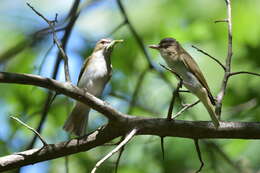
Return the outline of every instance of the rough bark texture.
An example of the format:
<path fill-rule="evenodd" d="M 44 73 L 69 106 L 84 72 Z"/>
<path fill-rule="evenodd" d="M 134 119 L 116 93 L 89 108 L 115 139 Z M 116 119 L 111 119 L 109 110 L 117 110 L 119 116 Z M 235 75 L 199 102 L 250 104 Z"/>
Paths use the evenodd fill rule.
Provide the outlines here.
<path fill-rule="evenodd" d="M 116 110 L 107 103 L 93 96 L 93 95 L 84 93 L 84 91 L 68 83 L 64 83 L 51 79 L 42 77 L 37 75 L 0 72 L 0 83 L 11 83 L 33 85 L 49 89 L 65 95 L 87 104 L 87 105 L 101 113 L 109 119 L 109 123 L 108 125 L 97 130 L 92 133 L 81 138 L 74 139 L 56 144 L 50 144 L 42 148 L 29 150 L 2 157 L 0 159 L 0 171 L 8 170 L 19 167 L 47 160 L 53 159 L 80 152 L 89 150 L 126 134 L 134 128 L 138 130 L 137 135 L 147 135 L 166 136 L 190 138 L 200 139 L 203 138 L 217 138 L 240 139 L 260 139 L 260 123 L 254 122 L 221 122 L 220 126 L 217 130 L 212 123 L 207 121 L 191 121 L 175 120 L 170 121 L 166 119 L 158 118 L 148 118 L 132 115 L 127 115 Z"/>

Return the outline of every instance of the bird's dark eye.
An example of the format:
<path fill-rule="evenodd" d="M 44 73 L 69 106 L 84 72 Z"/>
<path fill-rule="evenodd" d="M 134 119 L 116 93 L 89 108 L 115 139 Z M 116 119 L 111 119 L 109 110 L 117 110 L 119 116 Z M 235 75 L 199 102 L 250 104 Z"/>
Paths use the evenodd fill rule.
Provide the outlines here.
<path fill-rule="evenodd" d="M 102 42 L 101 40 L 101 44 L 105 44 L 107 42 L 103 40 Z"/>

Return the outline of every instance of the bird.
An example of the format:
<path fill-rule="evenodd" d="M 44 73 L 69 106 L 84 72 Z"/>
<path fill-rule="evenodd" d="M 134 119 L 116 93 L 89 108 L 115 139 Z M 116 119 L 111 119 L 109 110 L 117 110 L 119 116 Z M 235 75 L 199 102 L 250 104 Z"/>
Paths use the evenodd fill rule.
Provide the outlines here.
<path fill-rule="evenodd" d="M 107 38 L 105 38 L 100 40 L 96 43 L 95 47 L 92 53 L 85 61 L 79 75 L 78 80 L 77 87 L 84 89 L 84 91 L 89 93 L 97 97 L 101 96 L 106 84 L 107 84 L 110 79 L 112 75 L 111 54 L 115 45 L 118 43 L 123 42 L 123 40 L 114 40 Z M 78 136 L 83 136 L 85 133 L 87 127 L 89 114 L 90 110 L 90 107 L 83 103 L 77 101 L 72 111 L 64 124 L 63 129 L 68 132 L 74 134 Z"/>
<path fill-rule="evenodd" d="M 184 86 L 192 93 L 198 97 L 203 104 L 207 110 L 210 116 L 215 127 L 218 128 L 220 124 L 215 111 L 215 100 L 206 81 L 206 80 L 201 71 L 198 65 L 192 57 L 181 45 L 176 39 L 172 38 L 163 38 L 159 44 L 148 46 L 151 48 L 159 51 L 162 57 L 166 63 L 169 68 L 178 74 L 181 78 Z"/>

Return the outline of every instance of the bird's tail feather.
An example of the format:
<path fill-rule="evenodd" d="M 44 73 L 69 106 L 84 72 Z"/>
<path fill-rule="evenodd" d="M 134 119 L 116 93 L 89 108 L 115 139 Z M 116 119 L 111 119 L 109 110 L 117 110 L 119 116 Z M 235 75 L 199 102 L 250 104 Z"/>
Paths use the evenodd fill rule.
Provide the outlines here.
<path fill-rule="evenodd" d="M 70 115 L 66 121 L 63 127 L 64 130 L 68 132 L 73 133 L 78 136 L 81 136 L 85 134 L 86 129 L 88 121 L 88 116 L 90 109 L 89 107 L 84 104 L 77 102 Z"/>
<path fill-rule="evenodd" d="M 215 111 L 215 109 L 208 96 L 206 92 L 207 91 L 203 92 L 205 91 L 201 92 L 205 94 L 201 94 L 197 95 L 200 99 L 207 110 L 210 116 L 215 127 L 218 128 L 220 124 L 216 114 Z"/>

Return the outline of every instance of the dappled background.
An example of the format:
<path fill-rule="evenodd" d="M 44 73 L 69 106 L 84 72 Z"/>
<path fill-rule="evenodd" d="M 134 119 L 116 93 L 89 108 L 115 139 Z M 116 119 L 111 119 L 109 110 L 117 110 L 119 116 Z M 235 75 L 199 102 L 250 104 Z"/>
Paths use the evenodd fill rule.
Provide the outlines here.
<path fill-rule="evenodd" d="M 172 74 L 164 70 L 158 63 L 165 64 L 157 51 L 147 49 L 147 45 L 158 43 L 163 37 L 175 37 L 194 58 L 201 68 L 211 88 L 213 95 L 217 96 L 224 72 L 214 61 L 193 49 L 191 45 L 197 46 L 225 63 L 227 48 L 227 23 L 214 23 L 215 20 L 224 19 L 226 15 L 226 8 L 224 0 L 211 1 L 207 0 L 159 0 L 121 0 L 129 18 L 129 21 L 140 37 L 148 54 L 144 53 L 125 20 L 115 0 L 99 0 L 93 1 L 81 0 L 79 7 L 80 14 L 76 21 L 66 47 L 66 51 L 69 57 L 69 65 L 73 83 L 76 84 L 81 65 L 86 57 L 89 56 L 97 40 L 106 37 L 117 39 L 123 39 L 125 43 L 117 45 L 112 55 L 113 75 L 103 94 L 103 99 L 122 112 L 140 116 L 159 117 L 166 117 L 173 90 L 178 82 Z M 58 13 L 57 34 L 61 40 L 66 26 L 70 20 L 69 15 L 73 0 L 40 1 L 32 0 L 27 1 L 19 0 L 0 0 L 0 71 L 31 73 L 49 77 L 55 77 L 59 80 L 64 81 L 63 61 L 59 64 L 57 75 L 54 71 L 58 49 L 53 44 L 52 35 L 46 31 L 37 32 L 49 26 L 27 6 L 28 2 L 52 21 Z M 43 120 L 46 102 L 50 96 L 47 90 L 31 86 L 0 84 L 0 156 L 24 150 L 28 148 L 34 135 L 30 131 L 8 117 L 15 116 L 22 120 L 36 129 L 40 128 L 43 137 L 50 143 L 55 143 L 66 140 L 70 137 L 62 130 L 62 126 L 73 106 L 73 100 L 60 95 L 55 99 Z M 119 165 L 119 172 L 128 173 L 194 172 L 200 165 L 193 141 L 189 139 L 175 138 L 165 138 L 165 145 L 166 156 L 163 161 L 160 146 L 160 138 L 153 136 L 137 136 L 126 147 Z M 233 71 L 243 70 L 256 72 L 260 73 L 260 27 L 259 23 L 260 13 L 259 8 L 260 4 L 258 0 L 232 1 L 233 19 L 233 48 L 234 53 L 232 67 Z M 200 142 L 205 166 L 203 172 L 256 172 L 260 170 L 259 141 L 249 140 L 221 140 L 204 140 Z M 230 121 L 259 121 L 260 117 L 258 104 L 260 100 L 260 79 L 254 76 L 240 75 L 230 79 L 223 105 L 222 119 Z M 22 168 L 20 172 L 64 172 L 68 169 L 72 172 L 89 172 L 98 160 L 115 146 L 101 146 L 90 151 L 33 165 Z M 177 119 L 194 120 L 210 120 L 209 115 L 201 103 L 184 113 Z M 88 132 L 106 123 L 106 119 L 99 113 L 91 110 Z M 114 172 L 116 154 L 100 168 L 97 172 Z M 184 103 L 191 103 L 197 100 L 192 94 L 184 93 L 180 95 Z M 180 101 L 174 107 L 174 113 L 181 109 Z M 40 141 L 36 140 L 34 147 L 41 147 Z M 147 56 L 151 58 L 152 66 L 147 62 Z M 43 125 L 39 127 L 42 119 Z"/>

